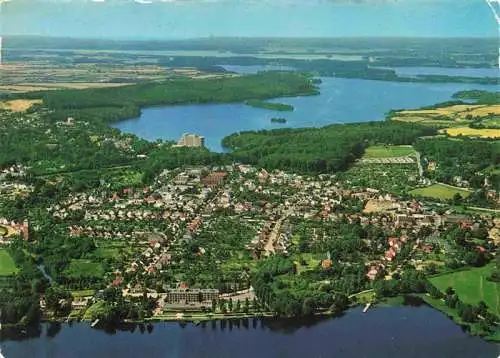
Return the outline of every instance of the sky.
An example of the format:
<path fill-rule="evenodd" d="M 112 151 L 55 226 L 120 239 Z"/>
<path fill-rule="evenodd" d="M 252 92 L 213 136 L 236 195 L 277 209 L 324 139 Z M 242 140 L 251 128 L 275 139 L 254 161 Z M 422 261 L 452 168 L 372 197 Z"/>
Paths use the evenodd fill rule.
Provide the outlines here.
<path fill-rule="evenodd" d="M 484 0 L 9 0 L 0 0 L 2 8 L 0 15 L 0 33 L 4 35 L 36 35 L 85 38 L 140 39 L 177 39 L 213 36 L 277 37 L 337 37 L 386 36 L 409 37 L 498 37 L 498 26 L 491 11 Z"/>

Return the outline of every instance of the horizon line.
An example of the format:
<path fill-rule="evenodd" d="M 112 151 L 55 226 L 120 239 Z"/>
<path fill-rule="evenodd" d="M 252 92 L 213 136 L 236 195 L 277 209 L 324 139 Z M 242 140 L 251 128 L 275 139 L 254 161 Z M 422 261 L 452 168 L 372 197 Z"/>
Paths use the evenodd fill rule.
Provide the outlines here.
<path fill-rule="evenodd" d="M 403 36 L 399 35 L 395 36 L 389 35 L 370 36 L 372 35 L 360 36 L 351 36 L 347 35 L 339 36 L 261 36 L 216 36 L 184 37 L 161 38 L 157 37 L 94 37 L 72 36 L 59 36 L 30 34 L 0 34 L 4 38 L 8 37 L 27 38 L 36 38 L 59 39 L 83 41 L 136 41 L 140 42 L 153 41 L 186 41 L 199 40 L 222 39 L 283 39 L 287 40 L 292 39 L 400 39 L 445 40 L 460 39 L 464 40 L 471 39 L 485 39 L 498 40 L 498 36 Z"/>

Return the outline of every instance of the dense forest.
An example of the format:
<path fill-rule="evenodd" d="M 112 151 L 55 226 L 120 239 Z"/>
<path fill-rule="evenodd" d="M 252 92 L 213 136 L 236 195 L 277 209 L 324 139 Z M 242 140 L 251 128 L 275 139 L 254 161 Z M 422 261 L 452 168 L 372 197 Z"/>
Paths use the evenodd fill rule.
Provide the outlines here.
<path fill-rule="evenodd" d="M 43 99 L 44 106 L 55 112 L 50 114 L 54 120 L 62 120 L 72 116 L 77 120 L 82 120 L 107 123 L 132 116 L 137 115 L 140 107 L 164 104 L 168 105 L 202 103 L 217 103 L 240 102 L 247 100 L 260 100 L 279 97 L 317 94 L 317 90 L 310 77 L 304 74 L 288 72 L 266 72 L 242 77 L 228 77 L 212 79 L 198 79 L 195 86 L 192 80 L 187 79 L 166 81 L 162 83 L 150 83 L 133 85 L 114 88 L 107 88 L 75 90 L 65 90 L 34 92 L 22 95 L 11 95 L 12 99 L 17 97 Z"/>
<path fill-rule="evenodd" d="M 366 147 L 373 144 L 392 144 L 396 145 L 411 144 L 419 137 L 436 134 L 435 129 L 413 124 L 386 122 L 370 122 L 364 123 L 341 125 L 332 125 L 320 128 L 288 129 L 254 131 L 237 133 L 224 138 L 223 145 L 231 149 L 235 160 L 257 165 L 271 169 L 284 169 L 302 172 L 330 172 L 344 170 L 364 153 Z"/>
<path fill-rule="evenodd" d="M 470 90 L 468 91 L 460 91 L 454 94 L 452 97 L 461 100 L 474 100 L 478 104 L 500 104 L 500 92 L 493 92 L 478 90 Z"/>

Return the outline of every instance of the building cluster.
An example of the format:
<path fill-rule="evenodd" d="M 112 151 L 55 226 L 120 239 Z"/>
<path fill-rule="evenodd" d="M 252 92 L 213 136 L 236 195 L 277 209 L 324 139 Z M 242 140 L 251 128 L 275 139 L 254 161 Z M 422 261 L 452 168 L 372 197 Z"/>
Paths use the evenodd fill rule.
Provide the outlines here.
<path fill-rule="evenodd" d="M 204 147 L 205 145 L 205 138 L 202 136 L 195 134 L 184 133 L 180 139 L 178 141 L 176 146 L 181 147 Z"/>
<path fill-rule="evenodd" d="M 164 300 L 167 303 L 180 304 L 187 303 L 185 304 L 194 303 L 210 303 L 214 300 L 217 300 L 219 297 L 219 290 L 215 289 L 200 289 L 178 288 L 174 288 L 170 289 L 167 289 Z"/>
<path fill-rule="evenodd" d="M 5 218 L 0 218 L 0 227 L 4 229 L 0 232 L 0 242 L 6 243 L 10 242 L 6 239 L 13 236 L 21 236 L 24 240 L 29 241 L 29 224 L 27 220 L 24 220 L 21 224 L 14 221 L 10 221 Z M 4 232 L 2 235 L 3 230 Z"/>
<path fill-rule="evenodd" d="M 255 259 L 277 253 L 289 254 L 294 219 L 335 221 L 340 218 L 365 225 L 376 225 L 390 232 L 401 232 L 400 236 L 388 237 L 384 247 L 376 250 L 382 253 L 380 258 L 370 262 L 367 268 L 367 278 L 373 280 L 391 267 L 405 245 L 409 245 L 408 236 L 412 237 L 422 228 L 438 231 L 451 224 L 469 227 L 473 224 L 468 217 L 449 213 L 439 214 L 427 207 L 425 202 L 406 200 L 369 188 L 345 189 L 334 175 L 305 176 L 277 170 L 268 171 L 248 165 L 235 164 L 215 167 L 194 167 L 172 170 L 164 170 L 151 185 L 143 188 L 130 187 L 115 191 L 102 187 L 91 192 L 70 194 L 57 204 L 46 210 L 67 225 L 72 236 L 86 236 L 133 242 L 138 250 L 123 270 L 114 277 L 113 284 L 130 287 L 128 294 L 134 294 L 130 282 L 143 282 L 167 270 L 169 266 L 177 264 L 175 250 L 189 242 L 196 255 L 205 255 L 205 248 L 193 246 L 199 233 L 210 229 L 219 212 L 232 216 L 236 216 L 256 230 L 257 234 L 246 246 Z M 148 288 L 148 295 L 156 295 L 162 299 L 162 304 L 188 304 L 210 300 L 219 295 L 215 290 L 176 288 L 167 287 L 162 294 Z M 418 242 L 418 250 L 432 247 L 431 242 Z M 324 259 L 321 264 L 324 269 L 330 269 L 334 263 Z M 321 233 L 312 232 L 311 240 L 321 239 Z M 360 210 L 353 212 L 351 203 L 359 203 Z M 75 214 L 80 220 L 79 224 L 73 224 Z"/>

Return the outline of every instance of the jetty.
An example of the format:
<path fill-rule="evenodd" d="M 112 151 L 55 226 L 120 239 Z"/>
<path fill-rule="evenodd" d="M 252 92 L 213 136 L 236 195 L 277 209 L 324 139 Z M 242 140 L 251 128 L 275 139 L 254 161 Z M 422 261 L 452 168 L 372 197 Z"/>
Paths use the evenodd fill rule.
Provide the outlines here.
<path fill-rule="evenodd" d="M 363 310 L 363 313 L 366 313 L 371 306 L 373 304 L 370 302 L 368 303 L 367 303 Z"/>

